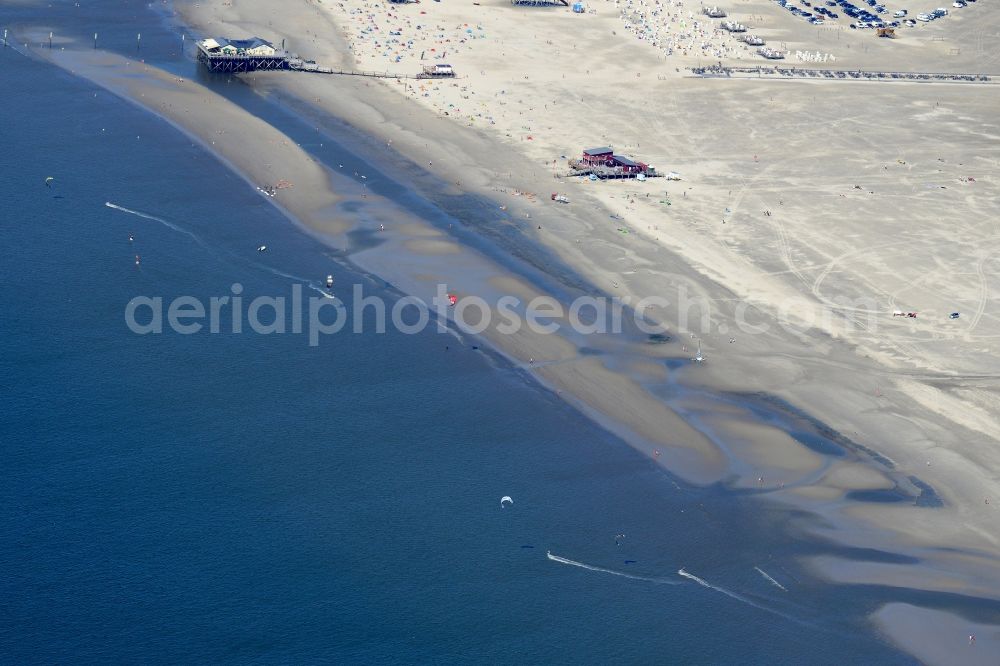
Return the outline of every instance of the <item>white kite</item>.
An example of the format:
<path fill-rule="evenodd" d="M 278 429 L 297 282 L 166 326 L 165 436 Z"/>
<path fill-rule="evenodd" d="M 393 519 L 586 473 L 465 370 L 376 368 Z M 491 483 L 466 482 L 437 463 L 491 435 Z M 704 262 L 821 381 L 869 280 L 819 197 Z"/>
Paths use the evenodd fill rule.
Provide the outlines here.
<path fill-rule="evenodd" d="M 503 496 L 500 501 L 501 508 L 503 508 L 505 502 L 509 502 L 511 505 L 514 503 L 513 499 L 509 496 Z"/>

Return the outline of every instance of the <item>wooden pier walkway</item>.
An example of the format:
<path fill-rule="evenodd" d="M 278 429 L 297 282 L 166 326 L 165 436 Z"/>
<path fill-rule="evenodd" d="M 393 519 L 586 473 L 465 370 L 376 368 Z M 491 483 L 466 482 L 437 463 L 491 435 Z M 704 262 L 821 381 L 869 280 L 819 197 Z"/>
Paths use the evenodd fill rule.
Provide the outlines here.
<path fill-rule="evenodd" d="M 311 61 L 294 58 L 288 58 L 288 68 L 294 72 L 307 72 L 311 74 L 336 74 L 342 76 L 365 76 L 376 79 L 454 79 L 456 76 L 435 76 L 421 72 L 417 74 L 399 74 L 387 71 L 381 72 L 352 69 L 334 69 L 330 67 L 322 67 Z"/>
<path fill-rule="evenodd" d="M 291 71 L 322 74 L 404 80 L 432 80 L 461 78 L 454 75 L 438 75 L 422 72 L 411 74 L 385 71 L 341 70 L 322 66 L 313 61 L 307 61 L 290 54 L 277 54 L 270 56 L 229 55 L 219 56 L 210 54 L 199 48 L 198 60 L 212 72 L 227 73 L 244 73 L 264 71 Z"/>
<path fill-rule="evenodd" d="M 209 38 L 196 41 L 197 60 L 211 72 L 232 74 L 262 71 L 297 71 L 324 74 L 401 80 L 405 79 L 426 80 L 457 78 L 450 65 L 440 63 L 422 66 L 422 71 L 413 74 L 395 73 L 387 71 L 341 70 L 323 66 L 312 60 L 304 59 L 296 53 L 286 50 L 284 39 L 279 49 L 264 39 L 255 37 L 247 40 L 231 40 L 224 38 Z"/>
<path fill-rule="evenodd" d="M 593 166 L 589 167 L 571 168 L 569 170 L 553 173 L 554 177 L 558 178 L 577 177 L 595 175 L 601 180 L 610 179 L 636 179 L 638 175 L 642 175 L 646 178 L 658 178 L 662 175 L 651 169 L 643 173 L 627 172 L 617 168 L 598 166 Z"/>
<path fill-rule="evenodd" d="M 375 78 L 392 79 L 427 80 L 448 79 L 453 79 L 458 77 L 433 76 L 421 73 L 416 74 L 396 73 L 385 71 L 347 70 L 339 70 L 315 65 L 315 63 L 303 63 L 300 65 L 291 61 L 288 68 L 292 71 L 299 71 L 309 73 L 329 74 L 333 75 L 354 76 Z"/>
<path fill-rule="evenodd" d="M 994 83 L 997 76 L 984 74 L 882 71 L 849 70 L 772 66 L 743 67 L 729 66 L 691 67 L 691 73 L 701 78 L 721 78 L 742 79 L 759 78 L 806 79 L 822 79 L 840 81 L 865 81 L 938 83 Z"/>

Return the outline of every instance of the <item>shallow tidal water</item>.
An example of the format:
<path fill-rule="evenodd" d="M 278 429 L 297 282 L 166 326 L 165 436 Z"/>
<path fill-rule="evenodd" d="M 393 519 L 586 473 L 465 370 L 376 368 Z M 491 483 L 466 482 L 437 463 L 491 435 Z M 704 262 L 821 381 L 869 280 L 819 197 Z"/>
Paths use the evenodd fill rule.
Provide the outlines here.
<path fill-rule="evenodd" d="M 10 91 L 0 110 L 4 139 L 0 170 L 4 199 L 5 277 L 0 285 L 3 395 L 0 492 L 0 660 L 10 663 L 141 661 L 340 662 L 913 663 L 871 632 L 863 617 L 885 601 L 908 597 L 876 588 L 835 586 L 808 577 L 795 558 L 816 553 L 876 558 L 805 539 L 791 527 L 797 516 L 754 496 L 686 486 L 467 338 L 427 329 L 422 335 L 337 333 L 311 348 L 304 336 L 219 333 L 136 335 L 125 326 L 124 307 L 134 296 L 221 296 L 240 282 L 244 297 L 288 295 L 297 282 L 310 294 L 331 273 L 349 308 L 349 284 L 362 283 L 367 294 L 398 299 L 382 282 L 331 258 L 332 251 L 294 226 L 247 183 L 166 123 L 50 65 L 8 50 L 0 54 L 0 79 Z M 85 20 L 69 12 L 73 3 L 6 8 L 12 23 L 51 25 L 82 41 L 101 20 L 104 46 L 128 52 L 133 33 L 142 31 L 146 59 L 193 73 L 194 64 L 169 56 L 173 35 L 143 2 L 89 2 Z"/>

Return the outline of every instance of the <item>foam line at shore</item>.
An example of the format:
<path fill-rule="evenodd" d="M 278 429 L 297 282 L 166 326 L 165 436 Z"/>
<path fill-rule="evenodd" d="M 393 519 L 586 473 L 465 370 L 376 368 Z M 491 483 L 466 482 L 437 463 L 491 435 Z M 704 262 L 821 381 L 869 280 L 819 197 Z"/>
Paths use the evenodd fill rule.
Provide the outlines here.
<path fill-rule="evenodd" d="M 760 568 L 755 566 L 754 569 L 764 577 L 768 581 L 774 585 L 782 590 L 788 592 L 787 588 L 786 588 L 770 575 Z"/>
<path fill-rule="evenodd" d="M 580 562 L 559 556 L 547 551 L 546 555 L 549 560 L 559 563 L 597 572 L 605 573 L 630 579 L 662 584 L 677 585 L 679 582 L 666 579 L 640 576 Z"/>

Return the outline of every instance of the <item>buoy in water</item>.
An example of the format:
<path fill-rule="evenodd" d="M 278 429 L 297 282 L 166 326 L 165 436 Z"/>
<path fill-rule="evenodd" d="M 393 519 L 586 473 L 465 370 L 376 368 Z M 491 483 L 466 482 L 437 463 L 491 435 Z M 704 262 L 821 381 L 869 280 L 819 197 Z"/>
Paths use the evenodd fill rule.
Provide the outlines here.
<path fill-rule="evenodd" d="M 135 255 L 135 265 L 140 265 L 140 257 L 139 255 Z"/>
<path fill-rule="evenodd" d="M 457 302 L 458 298 L 455 294 L 448 294 L 448 299 L 451 306 L 455 306 Z"/>

